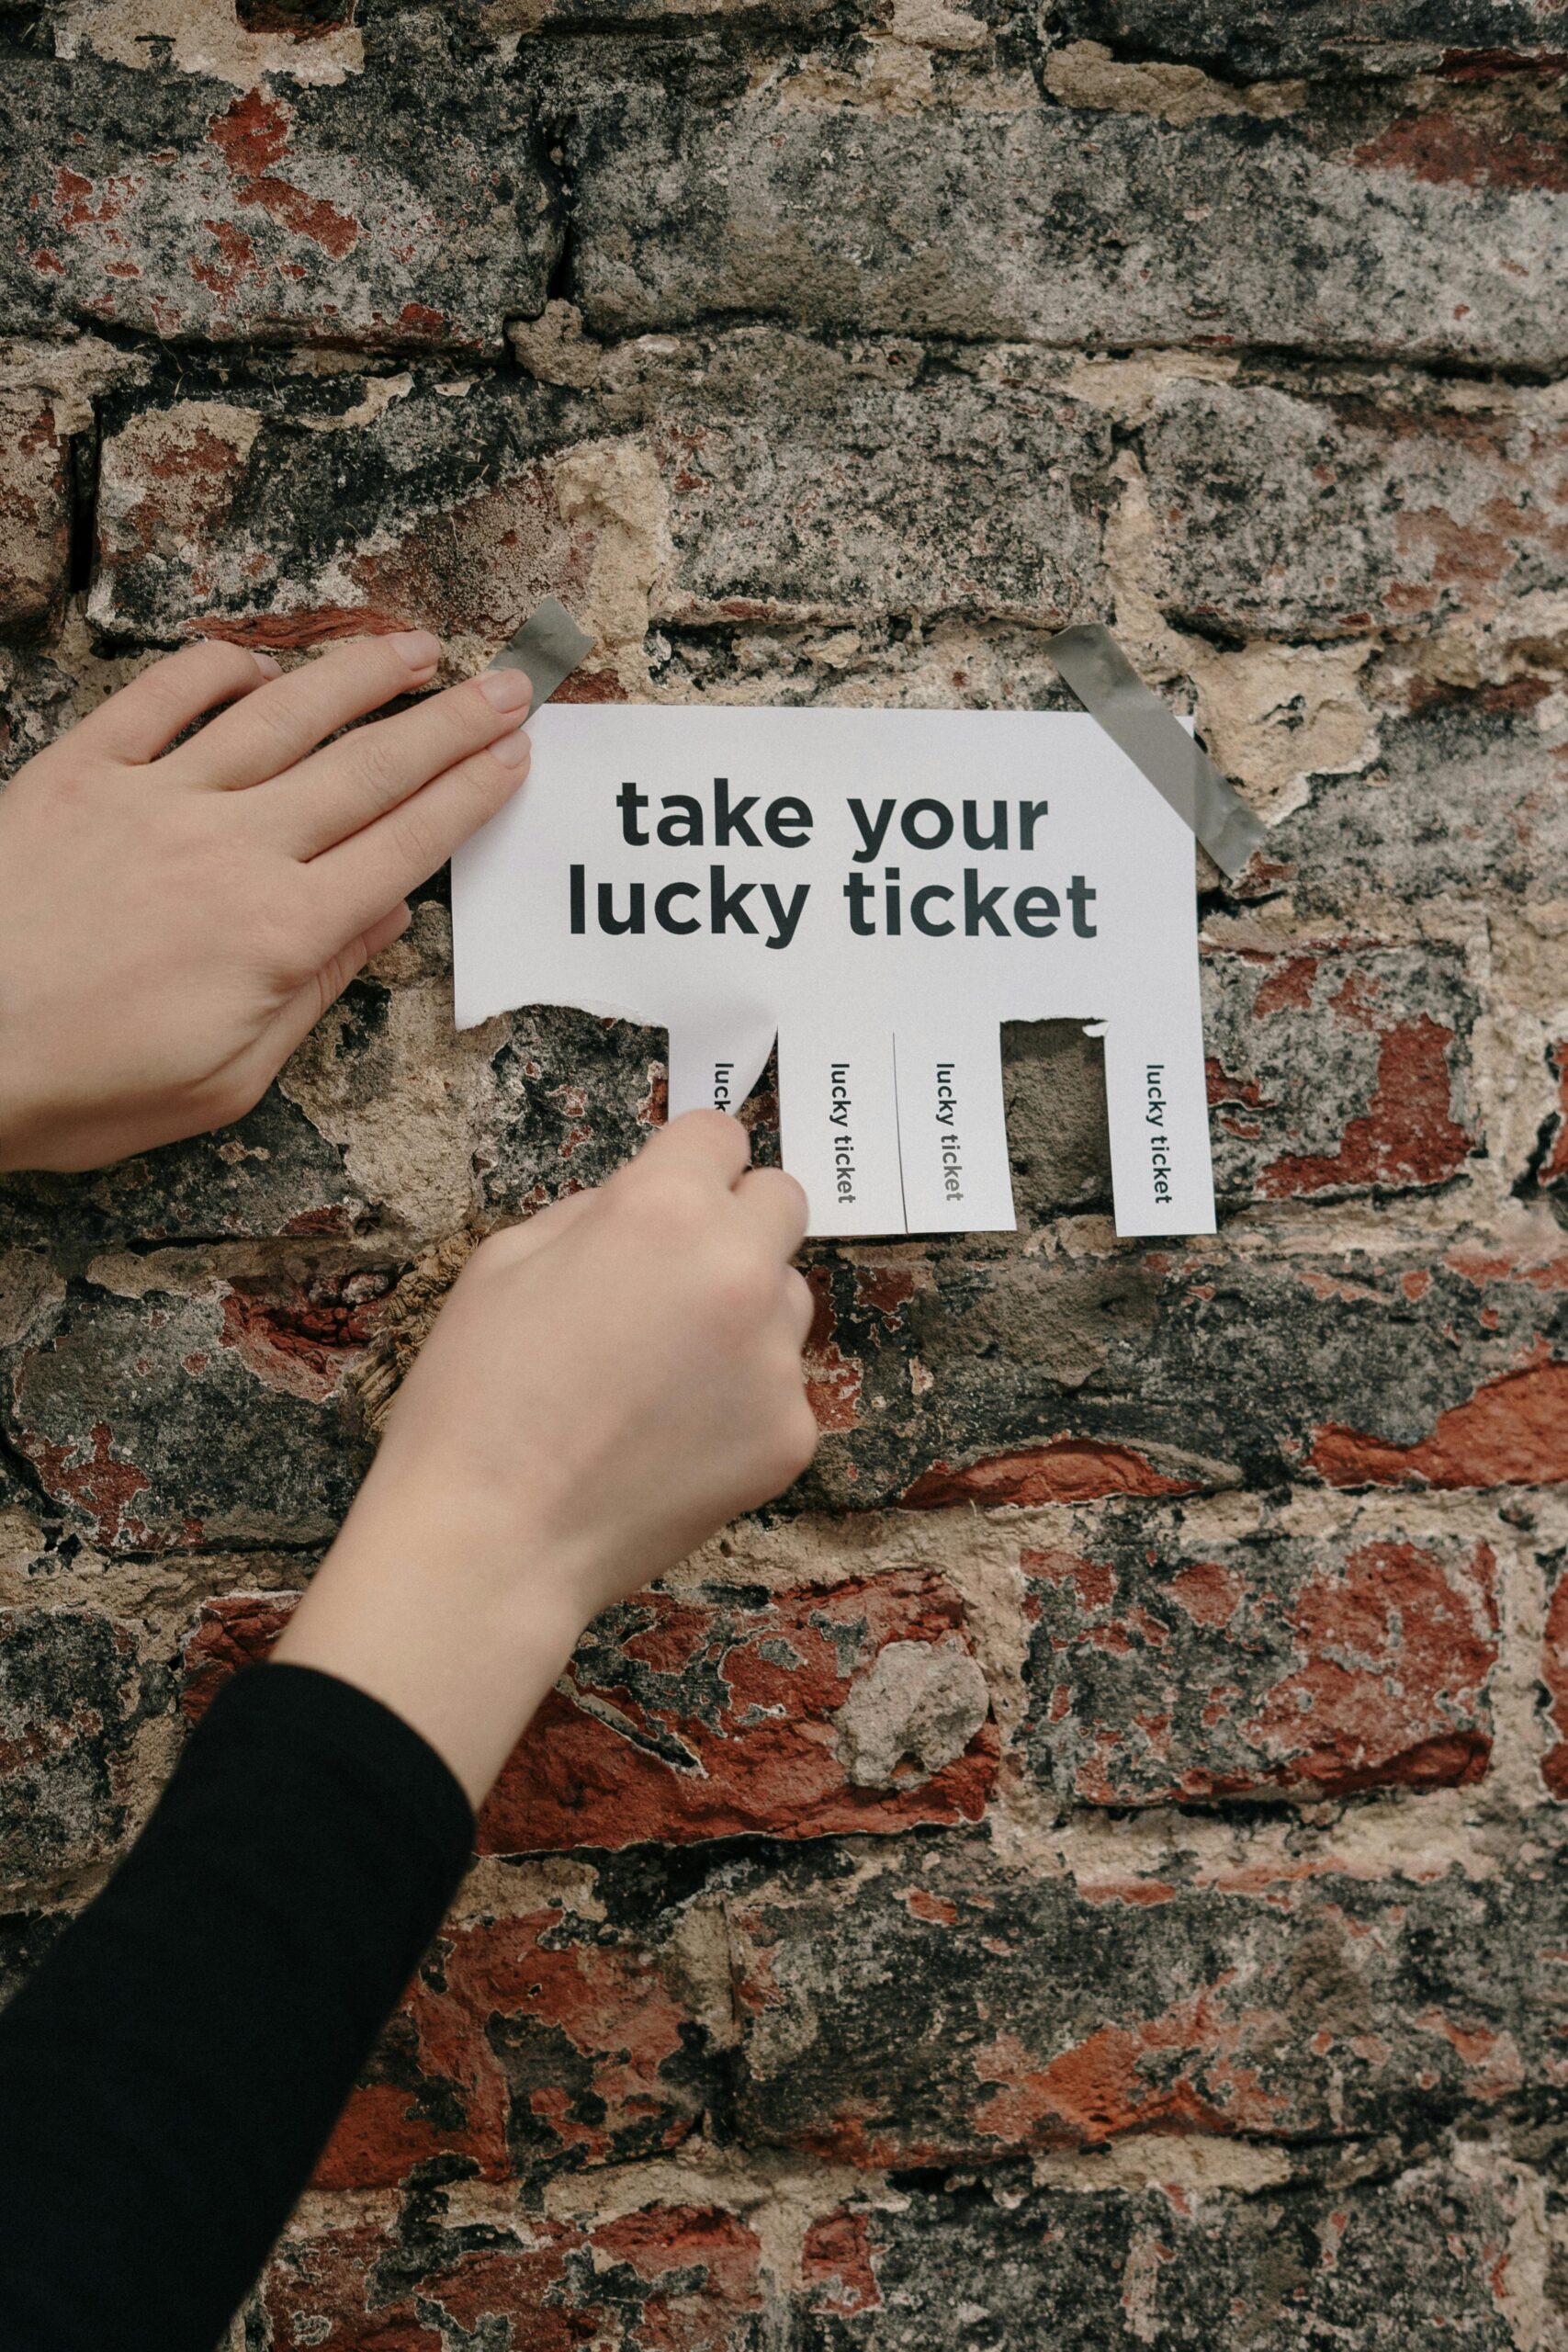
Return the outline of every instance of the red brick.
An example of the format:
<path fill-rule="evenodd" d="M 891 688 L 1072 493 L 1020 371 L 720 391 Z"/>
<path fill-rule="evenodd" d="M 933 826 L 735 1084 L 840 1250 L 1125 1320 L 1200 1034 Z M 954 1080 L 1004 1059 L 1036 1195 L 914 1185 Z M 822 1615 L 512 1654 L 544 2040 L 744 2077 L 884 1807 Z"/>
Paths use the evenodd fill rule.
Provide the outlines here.
<path fill-rule="evenodd" d="M 1559 1573 L 1551 1588 L 1540 1663 L 1540 1680 L 1544 1687 L 1546 1717 L 1553 1736 L 1542 1758 L 1541 1771 L 1552 1797 L 1568 1802 L 1568 1574 Z"/>
<path fill-rule="evenodd" d="M 747 2352 L 754 2344 L 765 2292 L 760 2245 L 749 2225 L 730 2213 L 706 2207 L 650 2204 L 592 2225 L 537 2221 L 510 2228 L 486 2225 L 447 2229 L 411 2264 L 396 2235 L 367 2222 L 312 2235 L 294 2231 L 278 2246 L 264 2277 L 259 2299 L 275 2352 L 449 2352 L 527 2344 L 528 2352 L 573 2352 L 612 2341 L 644 2352 Z"/>
<path fill-rule="evenodd" d="M 1030 1708 L 1021 1748 L 1030 1769 L 1068 1802 L 1119 1805 L 1470 1783 L 1486 1771 L 1493 1739 L 1488 1688 L 1499 1655 L 1494 1554 L 1471 1539 L 1355 1534 L 1303 1538 L 1265 1530 L 1247 1538 L 1206 1543 L 1176 1517 L 1131 1509 L 1103 1517 L 1088 1544 L 1021 1553 L 1031 1591 Z"/>
<path fill-rule="evenodd" d="M 1222 1197 L 1271 1200 L 1411 1192 L 1440 1186 L 1458 1175 L 1481 1141 L 1479 1112 L 1470 1080 L 1470 1040 L 1478 1012 L 1476 994 L 1458 952 L 1330 942 L 1278 951 L 1212 952 L 1203 958 L 1205 1035 L 1216 1185 Z"/>
<path fill-rule="evenodd" d="M 104 435 L 91 614 L 102 628 L 172 644 L 197 630 L 277 651 L 422 624 L 439 613 L 444 631 L 502 641 L 548 590 L 581 608 L 587 587 L 592 532 L 566 522 L 552 490 L 547 458 L 589 426 L 577 401 L 534 385 L 499 387 L 490 377 L 458 388 L 420 373 L 390 392 L 377 377 L 238 379 L 198 399 L 184 382 L 173 398 L 143 401 Z"/>
<path fill-rule="evenodd" d="M 1317 1840 L 1289 1859 L 1210 1866 L 1172 1848 L 1167 1865 L 1072 1877 L 1006 1861 L 976 1838 L 948 1838 L 935 1849 L 892 1852 L 871 1867 L 854 1855 L 790 1857 L 731 1896 L 731 1942 L 741 2029 L 734 2112 L 742 2136 L 840 2162 L 925 2167 L 1161 2132 L 1309 2144 L 1402 2132 L 1436 2114 L 1493 2117 L 1527 2085 L 1560 2084 L 1568 2071 L 1558 1957 L 1564 1945 L 1561 1862 L 1553 1852 L 1502 1874 L 1472 1876 L 1459 1863 L 1389 1878 L 1342 1864 Z"/>
<path fill-rule="evenodd" d="M 987 1722 L 962 1752 L 928 1777 L 908 1758 L 886 1786 L 855 1784 L 835 1718 L 875 1657 L 893 1642 L 972 1657 L 962 1602 L 941 1578 L 908 1569 L 824 1589 L 805 1587 L 765 1595 L 709 1589 L 694 1595 L 643 1594 L 597 1622 L 508 1764 L 481 1817 L 480 1849 L 500 1852 L 755 1834 L 797 1838 L 978 1819 L 996 1770 L 996 1729 Z"/>
<path fill-rule="evenodd" d="M 114 1553 L 159 1553 L 220 1547 L 231 1541 L 321 1543 L 333 1532 L 367 1459 L 346 1407 L 344 1378 L 368 1341 L 379 1283 L 342 1261 L 307 1272 L 295 1267 L 164 1289 L 154 1283 L 133 1297 L 87 1282 L 54 1304 L 8 1357 L 7 1432 L 71 1531 Z"/>
<path fill-rule="evenodd" d="M 246 88 L 172 64 L 156 37 L 144 44 L 140 68 L 98 57 L 89 40 L 68 60 L 28 45 L 10 57 L 0 102 L 8 170 L 0 254 L 0 312 L 8 330 L 61 334 L 85 320 L 184 345 L 299 342 L 413 350 L 447 346 L 499 352 L 506 310 L 539 311 L 559 232 L 546 193 L 538 139 L 519 78 L 502 70 L 494 46 L 465 44 L 436 13 L 394 11 L 365 27 L 365 67 L 308 88 L 283 74 Z M 409 94 L 439 81 L 441 104 L 408 105 Z"/>
<path fill-rule="evenodd" d="M 696 2128 L 706 2080 L 697 2054 L 702 2033 L 681 1994 L 678 1963 L 667 1952 L 633 1937 L 608 1939 L 592 1922 L 558 1905 L 520 1916 L 450 1926 L 444 1931 L 387 2030 L 315 2172 L 317 2188 L 358 2189 L 396 2184 L 414 2165 L 446 2154 L 467 2157 L 485 2178 L 498 2180 L 635 2159 L 675 2146 Z"/>
<path fill-rule="evenodd" d="M 182 1706 L 188 1721 L 198 1721 L 224 1682 L 243 1666 L 257 1663 L 266 1656 L 296 1605 L 298 1596 L 292 1593 L 231 1593 L 205 1602 L 183 1645 Z"/>
<path fill-rule="evenodd" d="M 757 1834 L 792 1838 L 977 1820 L 997 1769 L 997 1728 L 987 1719 L 957 1754 L 931 1771 L 906 1754 L 880 1784 L 853 1777 L 864 1770 L 838 1718 L 874 1662 L 892 1644 L 918 1645 L 937 1661 L 961 1657 L 982 1692 L 960 1599 L 939 1577 L 900 1569 L 825 1589 L 804 1587 L 771 1594 L 709 1587 L 692 1594 L 645 1593 L 598 1618 L 511 1758 L 480 1816 L 479 1848 L 488 1853 L 524 1853 Z M 197 1714 L 229 1671 L 267 1650 L 294 1602 L 291 1595 L 232 1594 L 205 1604 L 185 1647 L 185 1706 Z M 901 1725 L 888 1723 L 895 1752 Z"/>
<path fill-rule="evenodd" d="M 35 1607 L 0 1610 L 0 1882 L 34 1888 L 67 1880 L 116 1854 L 139 1812 L 136 1749 L 139 1735 L 166 1702 L 166 1681 L 146 1655 L 141 1629 L 96 1607 Z"/>
<path fill-rule="evenodd" d="M 1489 1487 L 1568 1481 L 1568 1258 L 1548 1256 L 1549 1236 L 1529 1250 L 1399 1246 L 1314 1250 L 1305 1233 L 1276 1250 L 1223 1232 L 1215 1238 L 1108 1250 L 990 1251 L 960 1240 L 941 1250 L 876 1251 L 877 1272 L 908 1277 L 908 1297 L 890 1314 L 867 1309 L 857 1290 L 865 1268 L 849 1249 L 820 1252 L 817 1270 L 833 1343 L 860 1398 L 852 1426 L 829 1429 L 792 1502 L 846 1509 L 968 1503 L 985 1508 L 1286 1484 L 1303 1476 L 1334 1487 Z"/>

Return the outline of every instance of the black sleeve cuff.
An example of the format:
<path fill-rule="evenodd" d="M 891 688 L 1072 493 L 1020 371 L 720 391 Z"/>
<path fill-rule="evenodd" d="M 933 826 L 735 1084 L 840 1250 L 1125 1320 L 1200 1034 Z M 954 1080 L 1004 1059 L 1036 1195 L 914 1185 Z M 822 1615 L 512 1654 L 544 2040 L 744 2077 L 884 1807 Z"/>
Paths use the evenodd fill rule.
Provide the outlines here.
<path fill-rule="evenodd" d="M 432 1883 L 452 1890 L 472 1852 L 476 1816 L 461 1786 L 439 1754 L 395 1712 L 353 1685 L 314 1668 L 271 1662 L 243 1668 L 220 1690 L 189 1741 L 180 1768 L 224 1773 L 235 1764 L 246 1766 L 254 1753 L 291 1753 L 299 1764 L 314 1760 L 353 1802 L 394 1818 L 402 1839 L 419 1844 Z"/>

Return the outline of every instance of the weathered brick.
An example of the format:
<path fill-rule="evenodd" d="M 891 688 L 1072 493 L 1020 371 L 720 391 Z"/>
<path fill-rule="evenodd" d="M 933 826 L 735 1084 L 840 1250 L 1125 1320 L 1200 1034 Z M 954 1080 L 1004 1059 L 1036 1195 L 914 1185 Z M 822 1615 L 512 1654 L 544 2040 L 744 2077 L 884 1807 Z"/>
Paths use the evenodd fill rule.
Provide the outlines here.
<path fill-rule="evenodd" d="M 1168 0 L 1062 0 L 1055 20 L 1066 38 L 1107 43 L 1122 56 L 1176 60 L 1239 79 L 1285 74 L 1333 79 L 1348 74 L 1439 74 L 1461 85 L 1526 67 L 1555 78 L 1568 62 L 1553 12 L 1529 0 L 1304 0 L 1303 5 L 1260 8 L 1250 0 L 1196 0 L 1196 5 L 1175 6 Z"/>
<path fill-rule="evenodd" d="M 1053 389 L 1027 351 L 931 359 L 908 342 L 862 343 L 850 351 L 760 328 L 701 343 L 641 342 L 605 357 L 593 389 L 520 378 L 454 379 L 423 369 L 383 375 L 259 377 L 124 404 L 104 439 L 92 618 L 108 635 L 174 641 L 197 628 L 278 647 L 445 615 L 447 626 L 493 640 L 506 637 L 547 589 L 582 607 L 599 526 L 558 463 L 585 443 L 651 466 L 643 528 L 670 537 L 671 557 L 655 594 L 655 616 L 687 625 L 735 619 L 795 622 L 953 611 L 1055 624 L 1103 601 L 1099 537 L 1111 491 L 1109 423 L 1100 412 Z"/>
<path fill-rule="evenodd" d="M 899 615 L 860 617 L 852 626 L 711 625 L 690 628 L 666 622 L 648 641 L 649 675 L 660 698 L 794 706 L 815 703 L 884 707 L 1052 709 L 1070 707 L 1070 697 L 1046 651 L 1043 636 L 1019 624 L 975 624 L 954 616 L 911 631 Z"/>
<path fill-rule="evenodd" d="M 592 427 L 581 396 L 524 379 L 447 378 L 418 368 L 395 374 L 254 376 L 197 398 L 192 386 L 163 402 L 135 402 L 111 416 L 101 453 L 96 565 L 89 608 L 94 623 L 107 634 L 170 644 L 197 629 L 280 648 L 442 619 L 445 629 L 503 640 L 547 591 L 581 606 L 592 534 L 568 525 L 551 483 L 548 458 Z"/>
<path fill-rule="evenodd" d="M 1307 1539 L 1264 1527 L 1245 1537 L 1216 1542 L 1183 1526 L 1180 1509 L 1112 1507 L 1083 1543 L 1023 1549 L 1032 1629 L 1025 1677 L 1030 1697 L 1021 1750 L 1029 1770 L 1064 1802 L 1122 1805 L 1469 1783 L 1485 1773 L 1493 1744 L 1489 1687 L 1499 1654 L 1495 1554 L 1483 1541 L 1356 1531 Z"/>
<path fill-rule="evenodd" d="M 805 337 L 759 329 L 696 344 L 635 343 L 605 369 L 606 396 L 637 421 L 659 463 L 668 496 L 676 564 L 654 616 L 683 623 L 840 621 L 885 613 L 934 615 L 951 611 L 1055 626 L 1104 605 L 1099 533 L 1111 495 L 1109 420 L 1055 389 L 1028 351 L 927 353 L 911 342 L 863 340 L 843 349 Z"/>
<path fill-rule="evenodd" d="M 1378 758 L 1365 774 L 1319 778 L 1308 802 L 1277 824 L 1249 873 L 1247 889 L 1287 889 L 1300 910 L 1341 918 L 1365 903 L 1441 899 L 1551 900 L 1568 894 L 1568 797 L 1562 787 L 1568 744 L 1558 723 L 1543 729 L 1529 699 L 1480 693 L 1384 724 Z"/>
<path fill-rule="evenodd" d="M 570 1011 L 530 1009 L 509 1018 L 491 1062 L 493 1091 L 472 1156 L 484 1216 L 498 1220 L 526 1215 L 564 1193 L 599 1185 L 639 1148 L 666 1113 L 665 1036 L 656 1030 Z"/>
<path fill-rule="evenodd" d="M 358 980 L 254 1112 L 230 1128 L 79 1178 L 33 1176 L 0 1181 L 0 1234 L 13 1246 L 117 1243 L 387 1230 L 421 1241 L 480 1218 L 519 1216 L 570 1187 L 599 1182 L 644 1140 L 662 1094 L 663 1035 L 569 1012 L 525 1011 L 479 1035 L 451 1035 L 446 920 L 433 906 L 377 977 Z M 1475 999 L 1454 952 L 1327 947 L 1273 953 L 1213 951 L 1204 961 L 1216 1179 L 1224 1200 L 1333 1197 L 1439 1185 L 1460 1172 L 1477 1138 L 1468 1066 Z M 1073 1023 L 1017 1024 L 1008 1029 L 1005 1058 L 1010 1128 L 1021 1208 L 1034 1217 L 1110 1199 L 1100 1046 Z"/>
<path fill-rule="evenodd" d="M 67 585 L 71 528 L 70 449 L 68 440 L 58 432 L 52 406 L 46 401 L 15 394 L 0 398 L 0 628 L 11 631 L 42 631 L 59 623 Z"/>
<path fill-rule="evenodd" d="M 141 71 L 85 53 L 67 62 L 22 53 L 7 57 L 0 129 L 12 164 L 0 218 L 0 332 L 51 332 L 70 322 L 109 324 L 180 341 L 313 341 L 414 350 L 442 345 L 496 351 L 507 311 L 541 310 L 559 229 L 546 192 L 546 170 L 526 77 L 503 69 L 496 50 L 462 43 L 434 9 L 383 16 L 367 41 L 365 70 L 313 87 L 266 81 L 252 90 L 151 63 Z M 427 103 L 433 77 L 444 91 L 439 108 Z"/>
<path fill-rule="evenodd" d="M 269 2266 L 262 2303 L 279 2352 L 364 2352 L 385 2342 L 456 2352 L 525 2318 L 531 2345 L 565 2352 L 587 2324 L 612 2342 L 696 2352 L 758 2352 L 761 2344 L 797 2344 L 803 2352 L 924 2352 L 954 2337 L 1000 2352 L 1034 2352 L 1043 2339 L 1080 2352 L 1135 2352 L 1153 2334 L 1176 2346 L 1244 2340 L 1280 2352 L 1318 2334 L 1356 2352 L 1390 2352 L 1428 2336 L 1480 2352 L 1515 2352 L 1517 2317 L 1529 2297 L 1529 2222 L 1540 2188 L 1520 2165 L 1501 2163 L 1480 2176 L 1430 2164 L 1382 2181 L 1189 2199 L 1179 2190 L 1041 2190 L 1013 2173 L 904 2183 L 897 2195 L 820 2213 L 806 2229 L 799 2289 L 787 2296 L 746 2219 L 719 2208 L 643 2205 L 613 2219 L 530 2224 L 525 2232 L 450 2220 L 439 2195 L 398 2226 L 293 2227 Z"/>
<path fill-rule="evenodd" d="M 1184 2346 L 1245 2343 L 1252 2352 L 1292 2352 L 1303 2343 L 1332 2342 L 1348 2352 L 1393 2352 L 1420 2342 L 1451 2344 L 1472 2352 L 1515 2352 L 1517 2316 L 1530 2290 L 1521 2247 L 1539 2188 L 1518 2166 L 1498 2166 L 1496 2177 L 1476 2178 L 1440 2164 L 1400 2174 L 1391 2180 L 1191 2199 L 1180 2190 L 1052 2192 L 1004 2176 L 910 2187 L 897 2201 L 848 2207 L 812 2224 L 803 2256 L 812 2352 L 922 2352 L 949 2338 L 958 2299 L 966 2340 L 994 2352 L 1032 2352 L 1043 2341 L 1091 2352 L 1134 2352 L 1152 2342 Z"/>
<path fill-rule="evenodd" d="M 1475 990 L 1456 951 L 1330 945 L 1276 951 L 1210 952 L 1204 956 L 1204 1023 L 1216 1187 L 1224 1199 L 1337 1198 L 1366 1192 L 1394 1193 L 1439 1186 L 1458 1174 L 1481 1143 L 1479 1113 L 1470 1083 L 1470 1038 L 1479 1012 Z"/>
<path fill-rule="evenodd" d="M 650 2203 L 591 2224 L 536 2220 L 514 2228 L 423 2217 L 400 2233 L 364 2221 L 316 2234 L 298 2228 L 283 2239 L 265 2274 L 259 2302 L 275 2352 L 457 2352 L 526 2339 L 532 2352 L 573 2352 L 587 2341 L 660 2348 L 659 2352 L 755 2352 L 778 2337 L 762 2332 L 763 2304 L 769 2300 L 759 2241 L 750 2222 L 720 2208 Z"/>
<path fill-rule="evenodd" d="M 479 1816 L 479 1851 L 519 1854 L 761 1834 L 787 1838 L 973 1821 L 980 1817 L 996 1771 L 997 1738 L 960 1599 L 942 1578 L 912 1569 L 781 1591 L 713 1586 L 678 1594 L 652 1590 L 600 1615 L 512 1757 Z M 288 1595 L 236 1593 L 206 1603 L 185 1645 L 185 1707 L 198 1714 L 229 1671 L 266 1653 L 293 1604 Z"/>
<path fill-rule="evenodd" d="M 138 1628 L 96 1609 L 39 1607 L 0 1610 L 0 1879 L 10 1886 L 44 1884 L 103 1861 L 118 1849 L 136 1811 L 135 1753 L 139 1731 L 166 1702 L 168 1675 L 150 1659 Z"/>
<path fill-rule="evenodd" d="M 746 2136 L 863 2165 L 926 2165 L 1061 2146 L 1093 2146 L 1149 2130 L 1305 2143 L 1420 2128 L 1443 2117 L 1491 2110 L 1530 2085 L 1561 2082 L 1568 2066 L 1568 2002 L 1551 1958 L 1563 1940 L 1563 1895 L 1555 1857 L 1487 1882 L 1453 1869 L 1434 1877 L 1380 1883 L 1337 1871 L 1329 1859 L 1217 1876 L 1188 1871 L 1080 1882 L 998 1869 L 980 1848 L 953 1838 L 923 1856 L 893 1852 L 868 1862 L 819 1854 L 729 1898 L 741 2025 L 736 2116 Z"/>
<path fill-rule="evenodd" d="M 85 1279 L 46 1309 L 6 1353 L 6 1432 L 69 1530 L 108 1552 L 168 1552 L 231 1541 L 317 1544 L 333 1533 L 368 1458 L 343 1400 L 343 1374 L 360 1351 L 383 1276 L 326 1268 L 309 1274 L 214 1276 L 187 1289 L 163 1286 L 154 1272 L 131 1296 Z"/>
<path fill-rule="evenodd" d="M 1335 1486 L 1488 1487 L 1560 1483 L 1568 1474 L 1568 1339 L 1562 1261 L 1529 1263 L 1457 1245 L 1446 1254 L 1292 1251 L 1280 1257 L 1232 1253 L 1223 1242 L 1085 1255 L 933 1256 L 893 1245 L 869 1253 L 822 1253 L 812 1272 L 820 1298 L 807 1364 L 827 1435 L 797 1497 L 861 1510 L 900 1498 L 914 1505 L 1034 1503 L 1121 1494 L 1160 1496 L 1238 1481 L 1270 1487 L 1302 1476 Z"/>
<path fill-rule="evenodd" d="M 1144 431 L 1156 594 L 1167 613 L 1183 627 L 1249 636 L 1325 637 L 1490 621 L 1515 598 L 1568 587 L 1568 430 L 1560 419 L 1508 409 L 1444 409 L 1416 399 L 1309 398 L 1285 388 L 1185 381 L 1162 390 Z"/>
<path fill-rule="evenodd" d="M 645 1594 L 598 1619 L 505 1770 L 480 1819 L 480 1850 L 502 1852 L 761 1833 L 794 1838 L 977 1819 L 995 1771 L 996 1747 L 984 1679 L 968 1643 L 962 1602 L 941 1578 L 912 1570 L 774 1593 L 711 1588 L 689 1595 Z"/>
<path fill-rule="evenodd" d="M 0 1178 L 0 1247 L 108 1247 L 126 1242 L 199 1241 L 297 1233 L 353 1231 L 367 1222 L 367 1204 L 344 1171 L 343 1151 L 320 1133 L 294 1102 L 274 1085 L 253 1112 L 230 1126 L 85 1175 L 64 1176 L 36 1172 Z"/>
<path fill-rule="evenodd" d="M 1353 107 L 1268 119 L 1222 115 L 1178 128 L 1144 114 L 1013 105 L 891 113 L 783 102 L 772 88 L 699 106 L 673 81 L 606 85 L 584 76 L 569 151 L 573 167 L 572 292 L 592 330 L 617 334 L 676 328 L 731 312 L 825 327 L 1110 345 L 1251 343 L 1283 348 L 1551 368 L 1562 361 L 1563 150 L 1551 138 L 1457 119 Z"/>

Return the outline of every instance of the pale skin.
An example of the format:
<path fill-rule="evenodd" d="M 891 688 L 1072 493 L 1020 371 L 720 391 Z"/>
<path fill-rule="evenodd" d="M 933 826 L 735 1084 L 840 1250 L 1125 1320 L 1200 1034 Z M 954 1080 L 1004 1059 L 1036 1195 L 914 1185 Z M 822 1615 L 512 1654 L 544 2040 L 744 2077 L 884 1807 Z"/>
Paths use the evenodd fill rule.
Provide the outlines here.
<path fill-rule="evenodd" d="M 574 1196 L 483 1242 L 468 1263 L 395 1404 L 372 1472 L 274 1654 L 354 1684 L 402 1715 L 442 1755 L 476 1806 L 592 1617 L 787 1486 L 808 1463 L 818 1436 L 801 1376 L 811 1298 L 792 1261 L 805 1231 L 805 1196 L 783 1171 L 751 1169 L 745 1130 L 719 1112 L 675 1120 L 601 1190 Z M 324 741 L 434 678 L 440 647 L 426 631 L 337 646 L 290 672 L 235 646 L 199 642 L 154 665 L 22 769 L 0 796 L 0 1170 L 93 1169 L 234 1120 L 251 1107 L 329 1003 L 410 919 L 405 898 L 516 790 L 527 773 L 526 680 L 496 671 Z"/>

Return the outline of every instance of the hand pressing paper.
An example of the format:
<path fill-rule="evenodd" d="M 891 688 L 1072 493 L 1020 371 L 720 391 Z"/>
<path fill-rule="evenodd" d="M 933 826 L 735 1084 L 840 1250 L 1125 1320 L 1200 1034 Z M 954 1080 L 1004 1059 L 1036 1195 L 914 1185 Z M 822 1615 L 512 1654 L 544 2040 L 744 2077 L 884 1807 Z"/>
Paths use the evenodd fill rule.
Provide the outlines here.
<path fill-rule="evenodd" d="M 1005 1019 L 1077 1018 L 1103 1030 L 1116 1225 L 1126 1235 L 1186 1235 L 1213 1230 L 1191 831 L 1089 715 L 548 705 L 532 719 L 532 772 L 525 790 L 457 854 L 453 869 L 457 1023 L 465 1027 L 518 1005 L 561 1003 L 669 1030 L 671 1114 L 705 1104 L 738 1109 L 759 1076 L 777 1035 L 784 1162 L 806 1187 L 816 1235 L 1012 1229 L 1015 1224 L 1003 1110 L 998 1024 Z"/>

